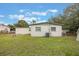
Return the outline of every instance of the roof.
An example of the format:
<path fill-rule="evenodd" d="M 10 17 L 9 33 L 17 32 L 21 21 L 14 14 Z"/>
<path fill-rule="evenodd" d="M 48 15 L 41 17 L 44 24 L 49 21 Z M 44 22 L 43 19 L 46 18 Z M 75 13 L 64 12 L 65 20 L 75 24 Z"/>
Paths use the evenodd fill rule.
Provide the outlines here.
<path fill-rule="evenodd" d="M 53 24 L 48 22 L 44 22 L 40 23 L 30 24 L 30 26 L 35 25 L 45 25 L 43 24 L 51 25 L 55 25 L 57 24 Z M 57 25 L 60 26 L 62 25 Z"/>
<path fill-rule="evenodd" d="M 9 26 L 2 24 L 0 24 L 0 26 L 2 26 L 9 27 Z"/>
<path fill-rule="evenodd" d="M 46 24 L 50 24 L 47 22 L 41 22 L 41 23 L 29 24 L 32 25 L 37 25 Z"/>
<path fill-rule="evenodd" d="M 4 24 L 0 24 L 0 26 L 6 26 Z"/>

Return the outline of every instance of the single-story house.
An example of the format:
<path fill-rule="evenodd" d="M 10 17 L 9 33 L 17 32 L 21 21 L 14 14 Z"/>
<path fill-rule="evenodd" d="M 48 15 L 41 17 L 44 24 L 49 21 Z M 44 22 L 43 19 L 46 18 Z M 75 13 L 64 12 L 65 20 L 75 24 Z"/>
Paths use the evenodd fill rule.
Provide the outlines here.
<path fill-rule="evenodd" d="M 0 24 L 0 33 L 1 31 L 6 32 L 10 32 L 10 30 L 9 26 L 2 24 Z"/>
<path fill-rule="evenodd" d="M 16 34 L 30 34 L 32 36 L 38 36 L 38 37 L 42 36 L 46 36 L 46 33 L 49 33 L 49 35 L 54 37 L 54 36 L 58 37 L 56 36 L 62 36 L 62 27 L 63 26 L 50 24 L 46 22 L 44 23 L 38 23 L 29 25 L 29 28 L 16 28 Z"/>
<path fill-rule="evenodd" d="M 60 36 L 62 36 L 62 26 L 50 24 L 46 22 L 44 23 L 40 23 L 32 24 L 30 27 L 31 31 L 30 32 L 31 36 L 45 36 L 47 32 L 48 33 L 50 33 L 48 34 L 53 37 L 57 36 L 55 37 Z"/>

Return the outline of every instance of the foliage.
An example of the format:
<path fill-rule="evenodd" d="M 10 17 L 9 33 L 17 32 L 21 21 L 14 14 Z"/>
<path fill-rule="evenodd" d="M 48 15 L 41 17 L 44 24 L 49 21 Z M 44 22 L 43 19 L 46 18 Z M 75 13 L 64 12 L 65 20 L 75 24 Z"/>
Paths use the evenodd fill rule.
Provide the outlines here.
<path fill-rule="evenodd" d="M 65 16 L 64 16 L 60 14 L 61 15 L 55 16 L 57 17 L 52 17 L 49 19 L 49 23 L 56 24 L 54 25 L 59 25 L 63 26 L 63 30 L 64 29 L 68 28 L 65 26 L 66 20 L 65 21 Z"/>
<path fill-rule="evenodd" d="M 1 29 L 0 34 L 8 34 L 8 31 L 6 30 L 2 30 Z"/>
<path fill-rule="evenodd" d="M 27 22 L 23 20 L 19 20 L 18 23 L 14 24 L 16 27 L 28 27 L 28 23 Z"/>
<path fill-rule="evenodd" d="M 71 32 L 75 32 L 76 34 L 76 32 L 79 27 L 79 4 L 72 4 L 66 8 L 65 9 L 63 14 L 61 15 L 59 15 L 55 17 L 51 18 L 51 21 L 50 20 L 48 21 L 53 23 L 53 24 L 62 25 L 64 30 L 65 29 L 66 29 L 70 31 Z"/>
<path fill-rule="evenodd" d="M 15 31 L 15 26 L 10 24 L 8 26 L 10 27 L 10 31 Z"/>
<path fill-rule="evenodd" d="M 67 8 L 66 9 L 64 12 L 64 13 L 66 17 L 65 20 L 66 18 L 69 28 L 67 28 L 71 31 L 76 32 L 79 27 L 79 4 L 73 4 L 71 5 Z"/>

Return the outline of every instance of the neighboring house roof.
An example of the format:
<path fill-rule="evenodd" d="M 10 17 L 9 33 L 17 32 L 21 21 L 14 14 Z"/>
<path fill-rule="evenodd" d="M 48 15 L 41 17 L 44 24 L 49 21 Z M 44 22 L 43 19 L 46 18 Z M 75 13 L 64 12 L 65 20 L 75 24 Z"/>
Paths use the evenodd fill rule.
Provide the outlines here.
<path fill-rule="evenodd" d="M 4 24 L 0 24 L 0 26 L 6 26 Z"/>
<path fill-rule="evenodd" d="M 9 29 L 9 26 L 2 24 L 0 24 L 0 26 L 8 27 Z"/>

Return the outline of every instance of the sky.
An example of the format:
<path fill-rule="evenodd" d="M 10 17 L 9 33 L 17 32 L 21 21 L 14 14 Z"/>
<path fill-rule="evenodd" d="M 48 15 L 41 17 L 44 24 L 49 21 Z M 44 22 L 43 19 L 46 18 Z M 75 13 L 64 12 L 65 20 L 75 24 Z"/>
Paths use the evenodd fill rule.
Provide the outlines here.
<path fill-rule="evenodd" d="M 40 22 L 44 22 L 49 21 L 47 20 L 51 17 L 54 17 L 60 14 L 63 14 L 64 9 L 68 7 L 70 4 L 66 3 L 0 3 L 0 24 L 14 24 L 18 22 L 18 20 L 21 20 L 22 19 L 29 23 L 33 22 L 31 21 L 34 20 L 38 23 Z"/>

